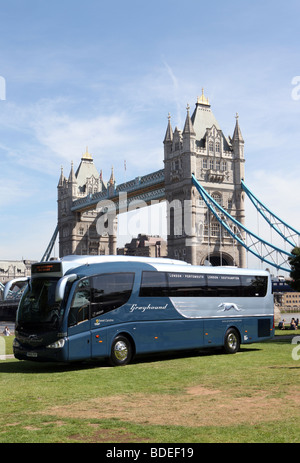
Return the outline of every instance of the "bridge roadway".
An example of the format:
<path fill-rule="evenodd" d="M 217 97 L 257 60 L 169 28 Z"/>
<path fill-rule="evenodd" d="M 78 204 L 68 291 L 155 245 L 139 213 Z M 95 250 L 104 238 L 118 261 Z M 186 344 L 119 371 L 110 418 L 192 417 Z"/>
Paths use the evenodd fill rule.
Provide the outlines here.
<path fill-rule="evenodd" d="M 0 321 L 15 321 L 17 308 L 18 306 L 19 301 L 8 300 L 6 301 L 0 301 Z"/>
<path fill-rule="evenodd" d="M 109 207 L 113 201 L 117 213 L 127 212 L 131 202 L 134 202 L 135 208 L 151 205 L 154 202 L 165 201 L 165 186 L 164 169 L 163 169 L 141 177 L 137 177 L 133 180 L 120 184 L 113 190 L 113 194 L 111 194 L 112 190 L 110 186 L 105 192 L 99 192 L 85 196 L 85 197 L 75 200 L 71 208 L 71 212 L 83 212 L 103 207 Z"/>

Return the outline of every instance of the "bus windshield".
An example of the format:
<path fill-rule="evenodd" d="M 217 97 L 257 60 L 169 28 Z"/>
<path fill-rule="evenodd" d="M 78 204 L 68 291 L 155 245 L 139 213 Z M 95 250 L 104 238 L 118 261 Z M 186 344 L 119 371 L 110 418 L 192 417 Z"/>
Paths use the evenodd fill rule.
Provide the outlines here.
<path fill-rule="evenodd" d="M 20 303 L 17 315 L 17 322 L 19 326 L 43 330 L 44 329 L 49 330 L 53 330 L 57 329 L 62 315 L 61 306 L 61 302 L 55 302 L 55 291 L 58 280 L 58 278 L 33 278 L 31 281 L 20 302 Z"/>

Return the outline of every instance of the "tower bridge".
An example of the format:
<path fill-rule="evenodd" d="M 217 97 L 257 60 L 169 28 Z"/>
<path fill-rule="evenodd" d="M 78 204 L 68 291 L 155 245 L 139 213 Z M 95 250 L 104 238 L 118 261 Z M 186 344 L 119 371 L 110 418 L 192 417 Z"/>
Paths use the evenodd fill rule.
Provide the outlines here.
<path fill-rule="evenodd" d="M 257 199 L 245 184 L 245 172 L 244 143 L 237 114 L 232 137 L 224 135 L 211 109 L 211 105 L 202 90 L 202 95 L 198 97 L 192 116 L 188 104 L 183 130 L 172 128 L 170 114 L 164 140 L 164 167 L 159 170 L 117 185 L 113 170 L 107 183 L 103 180 L 102 171 L 98 172 L 91 154 L 86 150 L 76 171 L 72 163 L 69 178 L 65 177 L 62 168 L 58 186 L 58 221 L 56 230 L 42 259 L 49 258 L 57 234 L 59 234 L 59 257 L 70 254 L 116 254 L 117 232 L 117 214 L 165 201 L 167 205 L 167 231 L 168 257 L 184 260 L 192 264 L 233 265 L 246 268 L 246 254 L 248 250 L 264 262 L 279 269 L 288 270 L 288 263 L 289 252 L 272 245 L 248 230 L 245 225 L 245 197 L 248 196 L 270 226 L 283 236 L 287 230 L 289 244 L 298 242 L 300 234 L 294 229 L 282 221 Z"/>
<path fill-rule="evenodd" d="M 240 184 L 244 176 L 244 144 L 237 117 L 232 137 L 225 137 L 211 109 L 211 105 L 202 90 L 202 96 L 198 97 L 192 116 L 188 105 L 183 130 L 177 128 L 173 130 L 169 116 L 164 142 L 164 168 L 118 185 L 117 186 L 113 170 L 107 183 L 103 181 L 102 172 L 98 173 L 92 155 L 86 150 L 75 173 L 73 163 L 67 179 L 62 170 L 58 185 L 58 214 L 59 252 L 61 257 L 68 254 L 116 254 L 116 226 L 112 227 L 109 232 L 100 234 L 96 224 L 99 217 L 113 209 L 115 214 L 114 223 L 116 225 L 117 215 L 128 210 L 154 204 L 161 201 L 167 201 L 168 243 L 168 256 L 183 259 L 193 264 L 202 264 L 207 260 L 215 264 L 221 264 L 245 266 L 245 250 L 238 242 L 234 242 L 229 234 L 223 233 L 216 219 L 211 215 L 192 182 L 192 174 L 196 175 L 201 184 L 243 224 L 245 214 L 244 205 L 244 193 Z"/>

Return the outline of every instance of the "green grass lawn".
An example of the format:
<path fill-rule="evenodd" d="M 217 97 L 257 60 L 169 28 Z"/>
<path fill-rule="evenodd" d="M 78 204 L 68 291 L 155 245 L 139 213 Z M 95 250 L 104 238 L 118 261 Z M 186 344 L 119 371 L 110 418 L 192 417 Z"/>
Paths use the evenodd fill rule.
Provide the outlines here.
<path fill-rule="evenodd" d="M 139 442 L 163 443 L 242 442 L 300 442 L 300 436 L 300 380 L 300 360 L 293 360 L 291 339 L 286 339 L 282 335 L 290 334 L 286 331 L 275 333 L 281 335 L 271 342 L 242 346 L 240 352 L 234 355 L 227 355 L 214 350 L 188 353 L 146 357 L 124 367 L 108 367 L 104 362 L 69 365 L 36 363 L 8 359 L 0 362 L 0 442 L 4 443 Z M 13 337 L 5 338 L 6 353 L 11 352 Z"/>

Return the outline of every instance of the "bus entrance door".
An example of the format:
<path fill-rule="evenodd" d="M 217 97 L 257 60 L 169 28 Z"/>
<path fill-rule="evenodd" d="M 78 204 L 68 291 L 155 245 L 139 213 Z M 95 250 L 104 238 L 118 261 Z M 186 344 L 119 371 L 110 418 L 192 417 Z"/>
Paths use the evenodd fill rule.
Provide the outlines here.
<path fill-rule="evenodd" d="M 74 360 L 78 360 L 89 359 L 91 356 L 91 341 L 90 320 L 86 320 L 76 325 L 68 327 L 69 359 L 70 361 Z"/>
<path fill-rule="evenodd" d="M 76 360 L 87 359 L 91 358 L 91 344 L 90 299 L 90 288 L 89 279 L 86 278 L 80 281 L 73 297 L 68 318 L 68 331 L 69 353 L 69 361 Z"/>

